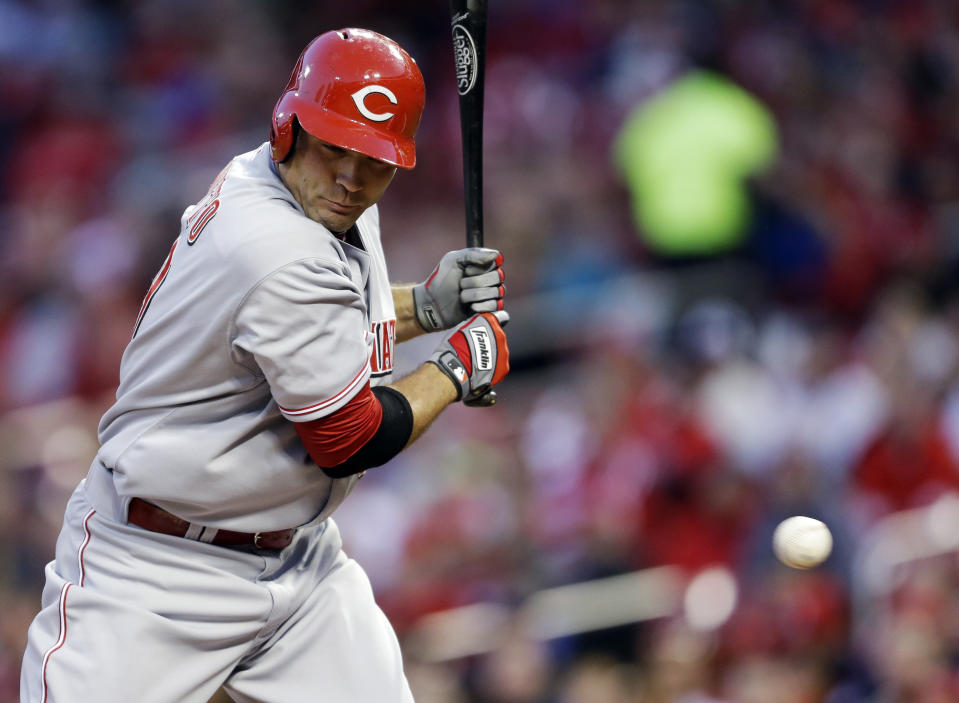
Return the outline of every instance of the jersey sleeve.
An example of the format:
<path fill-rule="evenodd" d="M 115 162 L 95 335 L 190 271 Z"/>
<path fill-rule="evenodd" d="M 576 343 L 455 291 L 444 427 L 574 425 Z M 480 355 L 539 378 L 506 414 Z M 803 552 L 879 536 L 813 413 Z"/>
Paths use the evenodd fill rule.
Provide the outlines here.
<path fill-rule="evenodd" d="M 252 361 L 263 374 L 282 413 L 289 420 L 300 422 L 325 417 L 347 404 L 369 381 L 372 338 L 367 326 L 362 294 L 347 274 L 346 267 L 336 262 L 309 260 L 289 264 L 271 274 L 258 283 L 242 302 L 236 313 L 232 343 L 238 363 L 247 365 Z"/>

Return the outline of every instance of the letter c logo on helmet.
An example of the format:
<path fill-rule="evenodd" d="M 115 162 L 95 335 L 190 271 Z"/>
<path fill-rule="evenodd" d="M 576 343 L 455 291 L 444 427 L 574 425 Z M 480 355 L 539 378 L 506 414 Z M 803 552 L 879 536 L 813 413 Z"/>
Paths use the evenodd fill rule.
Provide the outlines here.
<path fill-rule="evenodd" d="M 388 120 L 394 116 L 394 112 L 375 113 L 365 106 L 365 99 L 369 94 L 374 93 L 384 95 L 393 105 L 397 105 L 398 101 L 394 93 L 387 88 L 377 85 L 369 85 L 351 94 L 352 99 L 360 113 L 369 120 L 379 122 Z"/>

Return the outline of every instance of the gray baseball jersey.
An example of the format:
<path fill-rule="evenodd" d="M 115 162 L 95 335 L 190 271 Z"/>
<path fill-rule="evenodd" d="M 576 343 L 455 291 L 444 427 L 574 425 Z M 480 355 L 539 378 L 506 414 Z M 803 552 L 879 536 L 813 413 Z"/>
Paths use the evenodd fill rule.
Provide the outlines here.
<path fill-rule="evenodd" d="M 100 422 L 101 451 L 68 504 L 55 560 L 47 566 L 42 608 L 30 628 L 21 671 L 21 703 L 69 701 L 205 703 L 221 684 L 237 701 L 310 700 L 322 689 L 323 700 L 368 703 L 413 703 L 395 633 L 375 603 L 366 573 L 343 553 L 335 521 L 325 519 L 345 497 L 357 478 L 333 480 L 311 462 L 291 422 L 321 418 L 346 404 L 367 382 L 386 383 L 392 370 L 395 315 L 374 207 L 364 212 L 344 242 L 306 216 L 276 174 L 266 145 L 232 160 L 200 203 L 185 210 L 178 238 L 145 297 L 132 339 L 123 358 L 117 400 Z M 204 526 L 252 532 L 302 526 L 282 552 L 204 543 Z M 193 523 L 187 539 L 154 532 L 126 523 L 130 498 L 146 499 Z"/>
<path fill-rule="evenodd" d="M 276 173 L 267 144 L 236 158 L 223 170 L 204 199 L 184 212 L 178 237 L 143 301 L 133 338 L 122 359 L 117 400 L 101 420 L 98 463 L 112 470 L 116 494 L 148 500 L 193 523 L 242 531 L 265 531 L 298 526 L 325 519 L 346 495 L 357 478 L 330 479 L 312 463 L 290 422 L 320 418 L 342 407 L 370 380 L 373 384 L 389 382 L 393 364 L 395 313 L 380 237 L 377 208 L 370 207 L 356 223 L 361 248 L 340 240 L 319 224 L 308 219 Z"/>

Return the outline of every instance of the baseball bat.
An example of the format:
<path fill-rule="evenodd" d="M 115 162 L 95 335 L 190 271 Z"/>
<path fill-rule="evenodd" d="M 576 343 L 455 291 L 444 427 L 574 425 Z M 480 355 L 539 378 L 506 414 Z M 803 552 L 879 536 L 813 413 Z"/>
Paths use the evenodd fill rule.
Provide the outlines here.
<path fill-rule="evenodd" d="M 483 214 L 483 179 L 482 162 L 484 87 L 488 4 L 487 0 L 450 0 L 452 38 L 456 81 L 459 103 L 463 156 L 464 195 L 467 247 L 482 247 L 484 243 Z M 482 395 L 466 404 L 477 406 L 491 406 L 497 402 L 496 390 L 489 390 Z"/>
<path fill-rule="evenodd" d="M 482 247 L 484 242 L 483 219 L 483 182 L 482 159 L 484 90 L 488 0 L 450 0 L 452 37 L 460 115 L 463 155 L 464 188 L 466 223 L 466 241 L 468 247 Z"/>

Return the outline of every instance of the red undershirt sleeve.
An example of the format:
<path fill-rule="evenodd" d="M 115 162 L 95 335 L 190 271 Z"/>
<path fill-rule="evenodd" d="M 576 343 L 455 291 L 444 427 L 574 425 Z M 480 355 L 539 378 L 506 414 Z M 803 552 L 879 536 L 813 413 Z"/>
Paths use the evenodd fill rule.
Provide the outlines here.
<path fill-rule="evenodd" d="M 369 442 L 377 432 L 383 419 L 383 407 L 372 392 L 368 381 L 365 386 L 344 406 L 332 414 L 315 420 L 293 423 L 300 438 L 314 462 L 321 467 L 334 467 L 341 464 L 352 456 Z"/>

